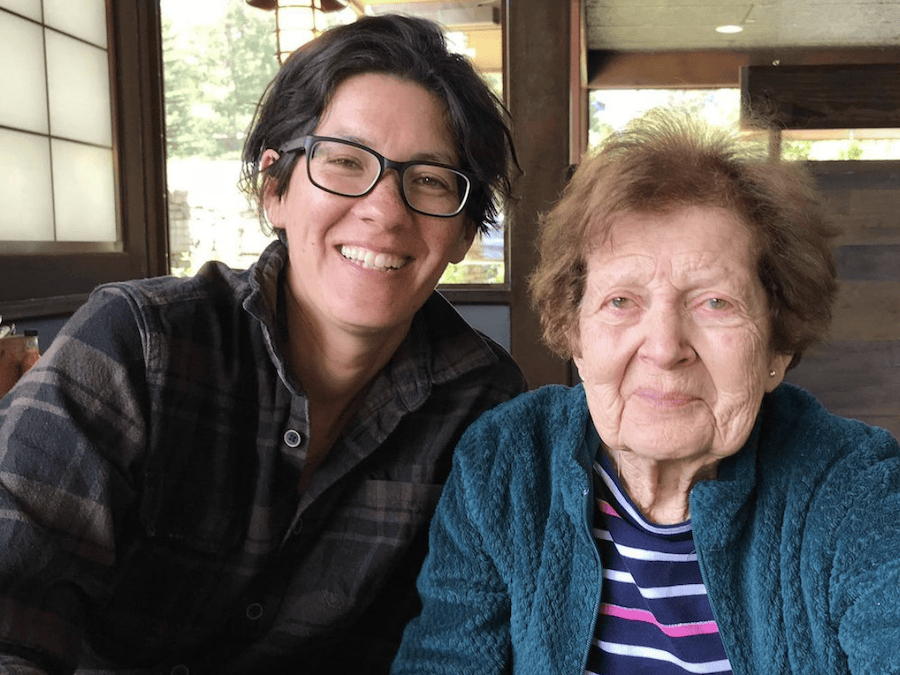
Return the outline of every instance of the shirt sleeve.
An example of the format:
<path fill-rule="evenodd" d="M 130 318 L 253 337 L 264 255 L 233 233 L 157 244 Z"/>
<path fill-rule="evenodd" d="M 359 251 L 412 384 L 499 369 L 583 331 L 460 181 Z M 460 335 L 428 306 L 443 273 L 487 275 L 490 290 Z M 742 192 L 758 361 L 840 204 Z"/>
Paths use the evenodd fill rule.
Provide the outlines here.
<path fill-rule="evenodd" d="M 10 394 L 0 399 L 0 673 L 17 674 L 73 672 L 80 655 L 87 605 L 101 601 L 110 585 L 116 554 L 116 528 L 136 493 L 132 477 L 144 440 L 143 361 L 142 341 L 130 300 L 114 290 L 97 293 L 68 321 L 49 349 Z"/>
<path fill-rule="evenodd" d="M 423 606 L 421 614 L 408 625 L 399 651 L 391 671 L 392 675 L 412 674 L 483 675 L 509 672 L 510 636 L 510 600 L 505 581 L 496 563 L 495 537 L 484 520 L 497 513 L 488 494 L 484 494 L 484 479 L 490 471 L 477 460 L 468 458 L 468 449 L 480 444 L 476 428 L 472 428 L 463 437 L 456 451 L 453 470 L 445 487 L 430 529 L 429 552 L 417 583 Z"/>

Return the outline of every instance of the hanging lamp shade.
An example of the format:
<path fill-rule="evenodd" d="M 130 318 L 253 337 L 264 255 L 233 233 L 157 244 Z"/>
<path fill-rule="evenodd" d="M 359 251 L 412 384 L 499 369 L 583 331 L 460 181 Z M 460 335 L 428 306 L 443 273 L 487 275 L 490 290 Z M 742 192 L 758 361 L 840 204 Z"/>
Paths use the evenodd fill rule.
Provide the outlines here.
<path fill-rule="evenodd" d="M 356 13 L 350 10 L 348 16 L 342 18 L 337 13 L 348 8 L 339 0 L 278 0 L 276 11 L 276 29 L 279 61 L 283 63 L 292 52 L 315 37 L 324 30 L 337 23 L 345 23 L 356 18 Z M 333 15 L 333 18 L 325 15 Z"/>
<path fill-rule="evenodd" d="M 270 11 L 277 9 L 278 5 L 278 0 L 246 0 L 247 4 L 252 7 L 258 8 L 263 10 Z"/>
<path fill-rule="evenodd" d="M 344 23 L 356 17 L 355 11 L 346 19 L 328 20 L 325 15 L 348 10 L 348 4 L 341 0 L 246 0 L 248 5 L 261 9 L 275 12 L 277 46 L 279 63 L 283 63 L 290 53 L 313 38 L 334 23 Z"/>
<path fill-rule="evenodd" d="M 268 11 L 276 10 L 279 5 L 279 0 L 245 0 L 249 6 Z M 321 0 L 320 5 L 323 12 L 328 13 L 342 10 L 346 8 L 347 4 L 338 0 Z"/>

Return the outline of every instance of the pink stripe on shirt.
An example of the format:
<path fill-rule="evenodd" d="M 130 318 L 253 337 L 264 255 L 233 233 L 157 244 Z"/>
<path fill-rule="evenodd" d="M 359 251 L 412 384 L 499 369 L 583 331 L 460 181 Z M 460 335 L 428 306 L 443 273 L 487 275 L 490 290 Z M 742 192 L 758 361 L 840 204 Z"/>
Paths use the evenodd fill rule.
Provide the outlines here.
<path fill-rule="evenodd" d="M 694 635 L 712 634 L 718 632 L 717 624 L 713 621 L 669 625 L 665 625 L 658 622 L 650 611 L 634 609 L 604 603 L 599 611 L 603 614 L 631 621 L 638 621 L 652 624 L 656 626 L 666 635 L 672 637 L 682 637 Z"/>
<path fill-rule="evenodd" d="M 615 510 L 607 501 L 603 500 L 598 500 L 599 508 L 604 514 L 618 518 L 622 518 Z"/>

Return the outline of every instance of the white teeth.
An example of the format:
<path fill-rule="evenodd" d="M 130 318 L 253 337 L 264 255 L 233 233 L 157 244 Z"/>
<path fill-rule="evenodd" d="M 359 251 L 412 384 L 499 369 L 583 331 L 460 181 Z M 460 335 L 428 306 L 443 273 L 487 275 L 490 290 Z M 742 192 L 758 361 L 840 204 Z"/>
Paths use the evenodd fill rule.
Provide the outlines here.
<path fill-rule="evenodd" d="M 359 264 L 366 269 L 377 269 L 381 270 L 398 269 L 406 265 L 407 259 L 403 257 L 383 253 L 379 253 L 360 247 L 343 245 L 340 251 L 344 257 Z"/>

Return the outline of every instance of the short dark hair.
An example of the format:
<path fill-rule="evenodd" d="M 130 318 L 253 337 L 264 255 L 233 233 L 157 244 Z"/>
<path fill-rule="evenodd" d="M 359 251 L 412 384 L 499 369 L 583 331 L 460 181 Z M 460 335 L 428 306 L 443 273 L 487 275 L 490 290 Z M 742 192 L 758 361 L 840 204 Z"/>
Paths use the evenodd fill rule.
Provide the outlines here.
<path fill-rule="evenodd" d="M 455 142 L 461 169 L 474 175 L 472 192 L 465 208 L 466 217 L 483 233 L 497 223 L 499 214 L 511 197 L 512 172 L 518 169 L 508 112 L 467 59 L 447 49 L 445 36 L 438 25 L 425 19 L 397 15 L 363 16 L 351 24 L 331 28 L 297 50 L 290 56 L 263 95 L 243 148 L 242 188 L 256 203 L 263 224 L 263 190 L 265 179 L 274 181 L 276 196 L 282 196 L 286 192 L 298 153 L 288 153 L 262 172 L 261 159 L 267 149 L 276 149 L 289 140 L 313 132 L 337 87 L 351 76 L 367 73 L 389 74 L 417 83 L 437 96 L 445 105 L 448 128 Z"/>
<path fill-rule="evenodd" d="M 600 148 L 580 164 L 556 206 L 542 220 L 539 246 L 541 259 L 530 280 L 532 299 L 541 318 L 544 340 L 559 356 L 572 357 L 572 337 L 578 328 L 579 307 L 585 291 L 587 251 L 605 240 L 613 219 L 620 213 L 665 213 L 688 206 L 719 207 L 732 212 L 748 229 L 755 248 L 758 275 L 767 295 L 774 352 L 795 354 L 790 367 L 796 366 L 805 350 L 824 339 L 829 326 L 837 290 L 837 271 L 830 240 L 839 232 L 831 220 L 808 166 L 801 162 L 770 159 L 764 149 L 724 129 L 712 127 L 684 112 L 657 109 L 634 121 L 625 131 L 611 135 Z"/>

